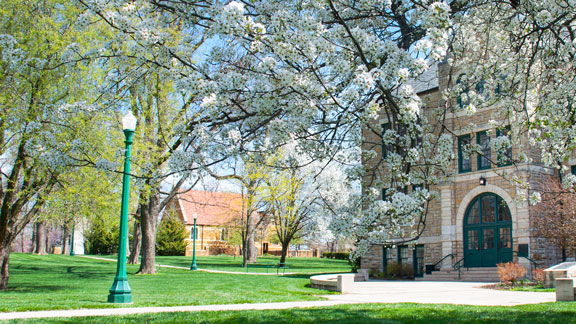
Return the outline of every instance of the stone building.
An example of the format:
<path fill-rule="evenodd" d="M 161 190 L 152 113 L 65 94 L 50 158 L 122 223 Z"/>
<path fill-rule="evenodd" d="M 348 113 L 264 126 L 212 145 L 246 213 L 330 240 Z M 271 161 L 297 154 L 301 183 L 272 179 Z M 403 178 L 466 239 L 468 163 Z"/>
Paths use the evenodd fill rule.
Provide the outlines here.
<path fill-rule="evenodd" d="M 441 270 L 435 273 L 437 279 L 495 280 L 496 264 L 503 262 L 517 261 L 528 269 L 534 266 L 543 267 L 562 261 L 558 250 L 532 234 L 531 219 L 535 211 L 526 203 L 519 203 L 516 199 L 522 190 L 507 180 L 513 176 L 530 183 L 532 188 L 540 188 L 543 178 L 550 176 L 553 171 L 540 165 L 537 151 L 523 152 L 534 159 L 529 163 L 510 163 L 508 156 L 515 156 L 517 148 L 499 155 L 490 147 L 490 141 L 510 131 L 505 119 L 493 121 L 497 107 L 478 109 L 473 115 L 448 109 L 443 124 L 455 135 L 454 152 L 458 152 L 452 166 L 454 172 L 447 180 L 431 188 L 440 195 L 430 203 L 426 219 L 426 229 L 418 240 L 409 245 L 387 246 L 374 244 L 362 259 L 362 267 L 377 272 L 386 272 L 387 266 L 392 263 L 412 264 L 417 276 L 423 276 L 427 270 Z M 441 64 L 428 70 L 420 79 L 411 82 L 424 104 L 423 114 L 429 114 L 441 105 L 449 106 L 466 104 L 457 99 L 450 103 L 442 102 L 441 94 L 449 86 L 449 64 Z M 378 161 L 384 148 L 373 145 L 378 157 L 366 163 L 369 168 L 380 168 Z M 481 145 L 483 154 L 466 154 L 464 147 L 472 143 Z M 377 143 L 382 141 L 378 136 L 365 132 L 366 143 Z M 383 115 L 379 124 L 385 125 L 389 122 Z M 437 275 L 444 272 L 444 276 Z"/>

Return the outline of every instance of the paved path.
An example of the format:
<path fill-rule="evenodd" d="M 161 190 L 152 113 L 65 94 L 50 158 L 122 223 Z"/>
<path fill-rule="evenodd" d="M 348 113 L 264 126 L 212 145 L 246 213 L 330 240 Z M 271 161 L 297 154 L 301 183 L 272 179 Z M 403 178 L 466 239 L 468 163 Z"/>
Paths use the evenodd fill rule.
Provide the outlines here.
<path fill-rule="evenodd" d="M 380 281 L 373 280 L 366 282 L 356 282 L 351 294 L 325 296 L 330 300 L 344 302 L 348 301 L 370 303 L 420 303 L 474 305 L 497 306 L 512 306 L 524 304 L 534 304 L 555 301 L 555 293 L 537 292 L 505 291 L 483 288 L 479 288 L 490 283 L 458 282 L 409 281 Z"/>
<path fill-rule="evenodd" d="M 198 311 L 253 310 L 324 307 L 345 304 L 382 303 L 401 303 L 405 302 L 418 303 L 506 306 L 551 302 L 555 301 L 555 293 L 502 291 L 489 289 L 478 288 L 487 283 L 451 282 L 401 281 L 369 281 L 369 282 L 356 282 L 352 293 L 341 295 L 326 295 L 327 300 L 317 301 L 245 304 L 205 305 L 197 306 L 151 307 L 94 309 L 0 313 L 0 320 L 32 318 L 63 317 L 96 316 L 123 315 L 146 313 Z"/>

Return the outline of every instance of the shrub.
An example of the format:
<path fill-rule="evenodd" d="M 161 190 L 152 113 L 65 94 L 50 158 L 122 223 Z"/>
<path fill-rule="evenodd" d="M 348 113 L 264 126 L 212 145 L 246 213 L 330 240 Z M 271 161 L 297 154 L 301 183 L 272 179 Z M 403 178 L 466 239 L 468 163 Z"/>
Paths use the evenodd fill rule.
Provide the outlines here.
<path fill-rule="evenodd" d="M 222 255 L 220 254 L 232 255 L 234 252 L 234 248 L 229 242 L 223 241 L 216 241 L 209 247 L 209 251 L 210 255 Z"/>
<path fill-rule="evenodd" d="M 347 252 L 323 252 L 322 255 L 323 258 L 334 259 L 344 260 L 348 260 L 350 254 Z"/>
<path fill-rule="evenodd" d="M 400 263 L 393 262 L 388 265 L 386 271 L 387 269 L 387 278 L 394 279 L 413 279 L 415 274 L 413 267 L 409 264 L 398 264 Z"/>
<path fill-rule="evenodd" d="M 527 270 L 522 266 L 517 263 L 513 262 L 503 263 L 497 264 L 500 281 L 505 284 L 511 285 L 515 285 L 517 281 L 524 278 L 526 274 Z"/>
<path fill-rule="evenodd" d="M 162 256 L 181 255 L 185 255 L 186 245 L 185 239 L 187 238 L 185 225 L 172 213 L 170 211 L 162 220 L 158 228 L 157 234 L 156 249 L 157 254 Z"/>
<path fill-rule="evenodd" d="M 108 255 L 118 253 L 119 231 L 119 226 L 118 222 L 111 222 L 99 217 L 94 217 L 90 225 L 90 227 L 85 236 L 85 247 L 88 254 Z"/>
<path fill-rule="evenodd" d="M 353 273 L 357 273 L 359 271 L 357 270 L 361 268 L 361 258 L 359 257 L 355 258 L 357 259 L 351 260 L 353 259 L 348 259 L 348 263 L 351 267 L 351 269 Z"/>
<path fill-rule="evenodd" d="M 533 281 L 537 284 L 541 284 L 544 282 L 545 278 L 545 273 L 543 269 L 535 269 L 532 271 L 532 275 Z"/>

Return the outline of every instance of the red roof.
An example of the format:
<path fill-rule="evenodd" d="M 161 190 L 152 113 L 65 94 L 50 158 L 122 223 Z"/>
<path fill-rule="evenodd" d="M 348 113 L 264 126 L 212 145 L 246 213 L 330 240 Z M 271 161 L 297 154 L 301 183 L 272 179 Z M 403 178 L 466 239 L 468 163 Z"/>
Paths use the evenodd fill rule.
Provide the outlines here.
<path fill-rule="evenodd" d="M 197 225 L 223 225 L 231 223 L 235 219 L 242 217 L 242 198 L 241 194 L 235 193 L 229 193 L 191 190 L 178 196 L 178 203 L 183 217 L 186 224 L 190 225 L 194 223 L 193 215 L 197 212 Z"/>

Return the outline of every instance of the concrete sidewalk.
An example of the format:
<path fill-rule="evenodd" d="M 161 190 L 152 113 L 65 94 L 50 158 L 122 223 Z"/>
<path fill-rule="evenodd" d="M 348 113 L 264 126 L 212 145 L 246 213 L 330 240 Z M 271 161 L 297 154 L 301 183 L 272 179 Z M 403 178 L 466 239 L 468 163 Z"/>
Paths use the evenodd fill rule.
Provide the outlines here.
<path fill-rule="evenodd" d="M 134 314 L 168 312 L 211 311 L 240 310 L 255 310 L 324 307 L 346 304 L 387 303 L 457 304 L 464 305 L 507 306 L 542 303 L 555 301 L 555 293 L 503 291 L 481 288 L 485 283 L 455 282 L 398 281 L 397 281 L 374 281 L 356 282 L 351 294 L 321 296 L 328 300 L 316 301 L 247 304 L 202 305 L 198 306 L 152 307 L 115 308 L 24 312 L 0 313 L 0 320 L 34 318 L 65 317 L 96 316 L 127 315 Z"/>
<path fill-rule="evenodd" d="M 356 282 L 350 294 L 323 296 L 333 301 L 348 301 L 370 303 L 406 303 L 470 305 L 487 306 L 512 306 L 526 304 L 533 304 L 549 302 L 555 302 L 555 292 L 535 292 L 507 291 L 479 288 L 491 283 L 481 282 L 448 282 L 426 281 L 382 281 L 372 280 L 367 282 Z"/>

